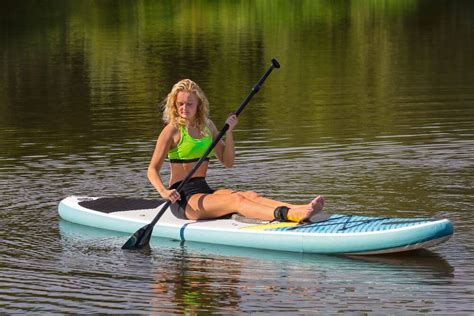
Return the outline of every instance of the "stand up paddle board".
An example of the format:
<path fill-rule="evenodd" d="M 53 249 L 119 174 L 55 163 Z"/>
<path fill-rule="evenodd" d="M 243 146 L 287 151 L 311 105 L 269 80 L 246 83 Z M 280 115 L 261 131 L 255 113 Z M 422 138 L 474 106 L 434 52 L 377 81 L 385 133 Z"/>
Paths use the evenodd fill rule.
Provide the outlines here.
<path fill-rule="evenodd" d="M 168 208 L 154 228 L 152 236 L 184 241 L 190 241 L 222 245 L 272 250 L 306 253 L 363 255 L 393 253 L 431 247 L 447 241 L 454 232 L 453 224 L 447 219 L 376 217 L 326 213 L 316 216 L 313 223 L 301 224 L 293 222 L 259 222 L 235 216 L 227 218 L 210 220 L 185 220 L 176 218 Z M 58 213 L 64 220 L 78 224 L 108 230 L 132 234 L 145 225 L 149 224 L 165 203 L 161 200 L 153 200 L 112 197 L 90 197 L 70 196 L 59 202 Z"/>

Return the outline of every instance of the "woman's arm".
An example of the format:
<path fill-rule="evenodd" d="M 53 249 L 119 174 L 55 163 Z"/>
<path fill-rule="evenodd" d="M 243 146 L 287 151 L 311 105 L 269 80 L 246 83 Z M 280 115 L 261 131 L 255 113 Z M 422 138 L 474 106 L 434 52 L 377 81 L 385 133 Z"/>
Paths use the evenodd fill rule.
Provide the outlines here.
<path fill-rule="evenodd" d="M 233 136 L 233 130 L 238 122 L 237 116 L 233 114 L 228 117 L 226 123 L 230 126 L 225 135 L 225 142 L 221 140 L 216 146 L 215 149 L 216 155 L 221 163 L 225 166 L 223 167 L 229 168 L 233 167 L 234 163 L 235 155 L 235 150 Z M 211 128 L 213 132 L 214 139 L 217 135 L 217 130 L 214 124 L 211 121 Z"/>
<path fill-rule="evenodd" d="M 175 134 L 180 132 L 172 124 L 168 124 L 162 131 L 159 136 L 148 168 L 147 175 L 150 182 L 164 199 L 167 199 L 174 203 L 175 201 L 179 199 L 179 195 L 176 190 L 168 190 L 167 186 L 164 185 L 160 175 L 160 172 L 168 152 L 171 148 L 175 142 L 173 138 Z"/>

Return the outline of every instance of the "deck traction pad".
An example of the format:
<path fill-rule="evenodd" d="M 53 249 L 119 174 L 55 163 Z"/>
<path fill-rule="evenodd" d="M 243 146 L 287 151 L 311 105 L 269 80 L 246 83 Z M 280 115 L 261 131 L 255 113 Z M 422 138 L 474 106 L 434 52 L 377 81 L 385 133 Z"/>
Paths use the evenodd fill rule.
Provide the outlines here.
<path fill-rule="evenodd" d="M 127 211 L 148 209 L 152 209 L 156 208 L 160 205 L 166 201 L 162 200 L 151 200 L 134 198 L 114 197 L 110 197 L 106 198 L 100 198 L 92 200 L 83 201 L 79 202 L 79 205 L 88 209 L 105 213 L 110 213 L 123 211 Z"/>

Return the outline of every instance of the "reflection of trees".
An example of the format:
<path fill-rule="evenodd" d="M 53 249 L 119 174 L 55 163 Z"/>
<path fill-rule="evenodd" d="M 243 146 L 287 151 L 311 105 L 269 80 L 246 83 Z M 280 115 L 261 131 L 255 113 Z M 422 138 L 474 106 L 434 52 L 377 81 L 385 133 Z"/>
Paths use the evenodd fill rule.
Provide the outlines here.
<path fill-rule="evenodd" d="M 0 3 L 2 32 L 0 43 L 2 49 L 0 91 L 0 124 L 65 133 L 65 139 L 89 129 L 95 132 L 93 139 L 128 138 L 154 138 L 159 127 L 156 104 L 179 78 L 189 77 L 200 83 L 211 99 L 213 116 L 218 123 L 241 101 L 272 57 L 277 57 L 283 66 L 254 100 L 255 106 L 249 107 L 241 128 L 248 131 L 263 125 L 275 132 L 304 118 L 309 122 L 318 121 L 317 132 L 290 135 L 289 141 L 301 145 L 319 136 L 337 137 L 340 128 L 376 133 L 392 130 L 397 113 L 394 109 L 396 96 L 414 83 L 424 82 L 434 90 L 444 78 L 454 81 L 466 80 L 466 64 L 471 63 L 472 41 L 466 7 L 472 6 L 469 1 L 454 2 L 446 1 L 290 1 L 154 1 L 24 1 L 16 3 L 9 1 Z M 414 70 L 413 74 L 399 74 L 398 68 Z M 449 70 L 453 72 L 451 77 L 440 77 Z M 447 58 L 456 69 L 447 69 Z"/>
<path fill-rule="evenodd" d="M 218 311 L 228 310 L 234 312 L 238 310 L 240 300 L 240 296 L 238 292 L 239 272 L 235 269 L 224 275 L 216 274 L 216 271 L 221 271 L 224 263 L 220 257 L 198 257 L 190 255 L 182 247 L 182 253 L 172 256 L 168 265 L 160 265 L 160 270 L 154 274 L 155 282 L 152 287 L 156 294 L 156 298 L 152 301 L 153 309 L 160 312 L 173 311 L 180 309 L 186 314 L 206 311 L 206 314 L 211 314 Z"/>
<path fill-rule="evenodd" d="M 331 256 L 267 251 L 258 249 L 231 247 L 191 243 L 166 258 L 166 262 L 161 262 L 154 274 L 154 281 L 152 285 L 155 295 L 151 303 L 155 312 L 180 312 L 188 314 L 238 313 L 259 312 L 258 308 L 265 306 L 285 312 L 309 311 L 308 306 L 320 306 L 320 299 L 313 302 L 307 298 L 318 298 L 333 292 L 326 281 L 358 296 L 365 283 L 375 286 L 398 286 L 406 284 L 427 284 L 448 285 L 452 283 L 454 269 L 442 256 L 425 249 L 399 254 L 390 254 L 382 256 Z M 302 306 L 293 304 L 289 302 L 301 302 Z"/>

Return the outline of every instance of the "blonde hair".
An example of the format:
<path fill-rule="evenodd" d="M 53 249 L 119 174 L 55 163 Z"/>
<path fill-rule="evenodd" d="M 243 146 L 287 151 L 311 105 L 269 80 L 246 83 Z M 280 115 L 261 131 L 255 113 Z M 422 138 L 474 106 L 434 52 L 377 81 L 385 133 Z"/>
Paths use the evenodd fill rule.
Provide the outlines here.
<path fill-rule="evenodd" d="M 203 134 L 208 125 L 209 107 L 209 102 L 203 91 L 196 83 L 189 79 L 183 79 L 175 84 L 170 92 L 164 100 L 162 104 L 163 108 L 163 119 L 165 123 L 171 123 L 177 127 L 186 125 L 186 121 L 178 113 L 176 103 L 177 96 L 179 92 L 189 92 L 194 94 L 199 100 L 199 102 L 195 120 L 196 128 Z"/>

